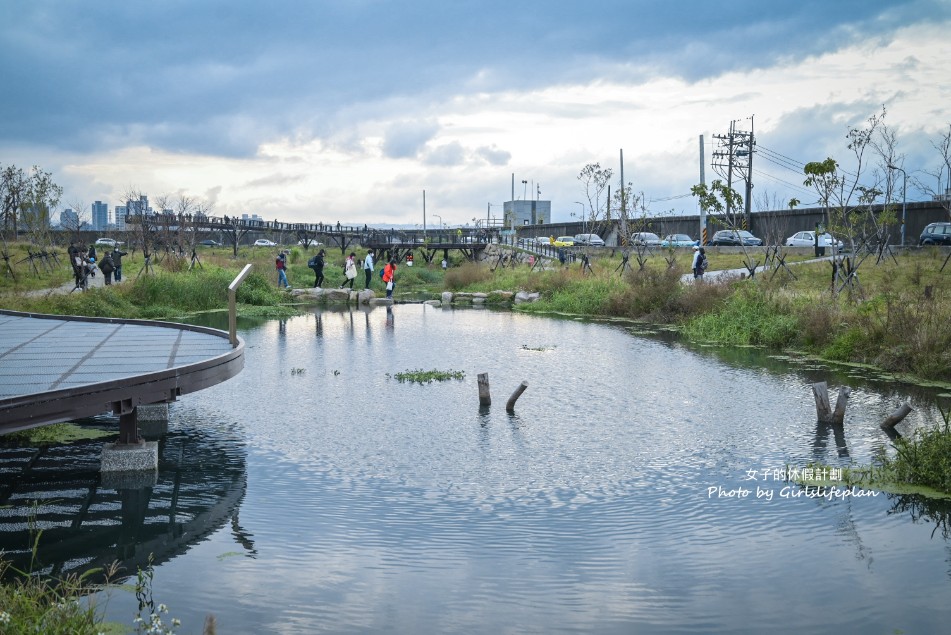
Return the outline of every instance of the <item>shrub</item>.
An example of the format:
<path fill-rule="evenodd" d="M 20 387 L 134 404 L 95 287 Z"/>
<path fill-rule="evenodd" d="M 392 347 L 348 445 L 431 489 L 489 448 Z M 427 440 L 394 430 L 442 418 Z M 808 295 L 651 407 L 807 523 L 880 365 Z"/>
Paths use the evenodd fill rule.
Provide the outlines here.
<path fill-rule="evenodd" d="M 482 266 L 476 263 L 465 263 L 462 266 L 448 270 L 445 274 L 444 281 L 445 288 L 452 291 L 457 291 L 462 289 L 488 280 L 492 278 L 492 273 L 488 267 Z"/>

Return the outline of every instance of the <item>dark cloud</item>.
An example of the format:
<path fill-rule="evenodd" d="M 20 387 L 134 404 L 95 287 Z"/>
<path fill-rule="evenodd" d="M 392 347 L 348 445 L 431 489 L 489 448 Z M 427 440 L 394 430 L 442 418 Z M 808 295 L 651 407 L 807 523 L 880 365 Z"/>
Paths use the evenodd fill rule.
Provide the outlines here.
<path fill-rule="evenodd" d="M 421 0 L 413 3 L 288 1 L 276 3 L 214 0 L 198 3 L 133 3 L 117 1 L 35 0 L 27 3 L 0 2 L 0 76 L 4 77 L 5 93 L 0 102 L 0 144 L 26 143 L 79 151 L 143 144 L 166 150 L 232 156 L 252 156 L 261 142 L 279 136 L 319 136 L 327 120 L 345 124 L 351 114 L 394 99 L 437 100 L 478 85 L 478 90 L 526 89 L 571 81 L 590 81 L 609 70 L 614 78 L 652 74 L 698 79 L 730 70 L 765 66 L 781 59 L 797 59 L 883 34 L 909 21 L 947 19 L 951 8 L 939 0 L 859 1 L 808 0 L 781 4 L 739 0 L 726 9 L 718 3 L 696 2 L 661 5 L 643 0 L 610 0 L 591 3 L 555 3 L 527 0 L 516 7 L 498 0 L 464 3 Z M 388 133 L 386 149 L 388 156 L 413 156 L 427 139 L 423 129 Z"/>
<path fill-rule="evenodd" d="M 459 143 L 454 141 L 449 143 L 433 148 L 426 153 L 424 157 L 424 161 L 427 165 L 450 166 L 457 166 L 466 163 L 467 154 L 465 148 Z"/>
<path fill-rule="evenodd" d="M 426 143 L 434 137 L 439 128 L 436 123 L 424 121 L 406 121 L 392 125 L 386 133 L 382 148 L 384 155 L 389 158 L 414 158 L 422 151 Z"/>
<path fill-rule="evenodd" d="M 507 165 L 511 157 L 511 153 L 500 149 L 495 146 L 487 147 L 484 146 L 477 149 L 475 154 L 490 165 L 501 166 Z"/>

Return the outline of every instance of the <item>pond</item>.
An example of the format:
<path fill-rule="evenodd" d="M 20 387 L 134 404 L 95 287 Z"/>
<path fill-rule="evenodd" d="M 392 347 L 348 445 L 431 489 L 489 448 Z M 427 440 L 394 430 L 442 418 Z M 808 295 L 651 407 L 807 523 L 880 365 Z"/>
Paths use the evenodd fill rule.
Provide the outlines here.
<path fill-rule="evenodd" d="M 813 497 L 780 477 L 783 470 L 867 463 L 888 441 L 877 425 L 905 399 L 916 409 L 898 428 L 904 431 L 936 421 L 935 392 L 752 350 L 690 347 L 662 335 L 645 335 L 623 323 L 557 319 L 515 313 L 399 305 L 390 309 L 315 311 L 295 319 L 242 323 L 247 365 L 238 377 L 173 403 L 157 484 L 144 492 L 110 490 L 97 482 L 98 443 L 0 453 L 8 490 L 0 492 L 0 548 L 22 552 L 28 541 L 21 510 L 39 498 L 38 523 L 50 533 L 41 550 L 42 565 L 61 572 L 120 558 L 130 572 L 155 553 L 154 597 L 185 623 L 182 632 L 199 633 L 206 614 L 214 613 L 220 633 L 588 633 L 937 632 L 951 619 L 947 506 L 891 495 Z M 843 433 L 816 424 L 811 385 L 815 380 L 853 387 Z M 398 381 L 393 375 L 413 369 L 464 370 L 465 378 L 423 385 Z M 131 592 L 110 592 L 107 616 L 128 624 L 138 605 Z M 489 374 L 493 404 L 480 410 L 476 378 Z M 530 385 L 509 415 L 504 403 L 522 380 Z"/>

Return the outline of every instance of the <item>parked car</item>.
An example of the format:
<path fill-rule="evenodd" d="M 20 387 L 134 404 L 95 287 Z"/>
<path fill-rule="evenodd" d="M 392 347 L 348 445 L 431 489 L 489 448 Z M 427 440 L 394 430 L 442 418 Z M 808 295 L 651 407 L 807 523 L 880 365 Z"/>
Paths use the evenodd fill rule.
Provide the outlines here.
<path fill-rule="evenodd" d="M 322 243 L 314 239 L 305 242 L 304 240 L 299 240 L 299 245 L 313 247 L 322 246 Z"/>
<path fill-rule="evenodd" d="M 602 238 L 596 234 L 590 233 L 581 233 L 583 234 L 578 234 L 573 237 L 575 245 L 594 246 L 604 246 L 605 244 Z"/>
<path fill-rule="evenodd" d="M 655 246 L 661 246 L 661 239 L 656 234 L 649 232 L 638 232 L 631 235 L 631 243 L 636 245 Z"/>
<path fill-rule="evenodd" d="M 99 238 L 95 241 L 95 245 L 106 246 L 114 248 L 125 243 L 118 241 L 114 239 L 108 238 Z"/>
<path fill-rule="evenodd" d="M 756 237 L 748 231 L 744 230 L 719 230 L 712 237 L 709 244 L 715 246 L 761 246 L 763 243 L 762 239 Z"/>
<path fill-rule="evenodd" d="M 661 247 L 691 247 L 699 244 L 699 241 L 692 239 L 689 235 L 683 234 L 672 234 L 665 236 L 661 243 Z"/>
<path fill-rule="evenodd" d="M 221 246 L 221 243 L 211 239 L 207 239 L 206 240 L 202 240 L 199 244 L 203 246 L 210 247 L 217 247 Z"/>
<path fill-rule="evenodd" d="M 575 242 L 573 236 L 559 236 L 554 241 L 553 245 L 557 247 L 567 247 L 574 246 Z"/>
<path fill-rule="evenodd" d="M 816 247 L 816 231 L 801 231 L 787 238 L 785 245 L 791 247 Z M 818 246 L 821 248 L 834 248 L 838 251 L 844 250 L 844 243 L 840 240 L 835 239 L 831 234 L 827 233 L 819 234 L 819 242 Z"/>
<path fill-rule="evenodd" d="M 919 239 L 919 245 L 951 245 L 951 223 L 947 222 L 935 222 L 926 226 L 922 232 Z"/>
<path fill-rule="evenodd" d="M 278 244 L 274 242 L 267 239 L 257 239 L 254 244 L 255 247 L 274 247 Z"/>

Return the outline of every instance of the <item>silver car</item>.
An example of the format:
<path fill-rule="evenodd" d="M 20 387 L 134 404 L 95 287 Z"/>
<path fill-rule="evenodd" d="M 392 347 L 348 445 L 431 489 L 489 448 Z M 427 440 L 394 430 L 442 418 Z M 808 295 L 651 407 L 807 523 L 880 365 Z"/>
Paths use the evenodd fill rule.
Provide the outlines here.
<path fill-rule="evenodd" d="M 657 246 L 661 246 L 661 240 L 659 236 L 650 232 L 637 232 L 631 235 L 631 243 L 636 245 Z"/>
<path fill-rule="evenodd" d="M 816 231 L 801 231 L 787 238 L 785 245 L 791 247 L 816 247 Z M 843 242 L 834 238 L 830 233 L 823 233 L 819 235 L 819 242 L 818 246 L 822 248 L 834 248 L 838 251 L 842 251 L 844 247 Z"/>

